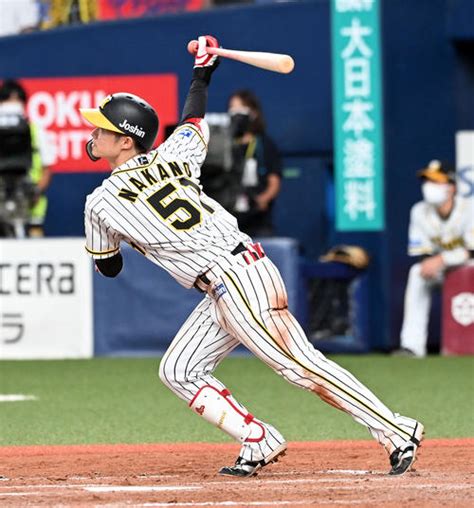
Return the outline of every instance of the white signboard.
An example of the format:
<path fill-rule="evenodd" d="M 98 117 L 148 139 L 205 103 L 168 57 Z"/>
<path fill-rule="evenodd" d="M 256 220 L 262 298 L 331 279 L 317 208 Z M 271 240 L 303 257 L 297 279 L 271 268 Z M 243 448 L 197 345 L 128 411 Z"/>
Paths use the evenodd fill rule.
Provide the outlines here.
<path fill-rule="evenodd" d="M 464 197 L 468 197 L 474 199 L 474 131 L 458 131 L 456 134 L 456 155 L 457 181 L 458 193 Z"/>
<path fill-rule="evenodd" d="M 61 238 L 59 239 L 0 239 L 0 359 L 39 359 L 88 358 L 93 355 L 92 290 L 92 276 L 91 261 L 84 251 L 84 238 Z"/>

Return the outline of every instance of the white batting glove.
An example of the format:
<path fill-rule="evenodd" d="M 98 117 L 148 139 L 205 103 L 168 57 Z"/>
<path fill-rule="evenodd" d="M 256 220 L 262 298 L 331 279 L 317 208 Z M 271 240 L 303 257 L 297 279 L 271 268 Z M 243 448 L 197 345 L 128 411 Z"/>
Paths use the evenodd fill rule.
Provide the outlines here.
<path fill-rule="evenodd" d="M 194 69 L 198 68 L 202 68 L 217 67 L 218 57 L 217 55 L 211 55 L 207 53 L 207 47 L 220 47 L 217 39 L 209 35 L 204 36 L 200 36 L 198 39 L 198 48 L 195 57 L 194 65 Z"/>

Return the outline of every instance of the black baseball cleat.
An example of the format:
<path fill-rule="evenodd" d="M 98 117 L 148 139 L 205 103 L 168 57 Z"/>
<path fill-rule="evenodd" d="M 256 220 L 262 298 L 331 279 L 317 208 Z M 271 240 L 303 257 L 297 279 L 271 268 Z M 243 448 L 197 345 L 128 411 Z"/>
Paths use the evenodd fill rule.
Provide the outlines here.
<path fill-rule="evenodd" d="M 248 461 L 239 456 L 235 462 L 234 466 L 224 467 L 219 471 L 219 474 L 229 476 L 244 478 L 255 476 L 259 470 L 268 464 L 278 462 L 279 459 L 285 455 L 287 447 L 287 443 L 282 443 L 267 457 L 259 461 Z"/>
<path fill-rule="evenodd" d="M 388 475 L 401 475 L 410 470 L 412 465 L 415 461 L 415 446 L 411 445 L 406 447 L 403 451 L 398 447 L 390 456 L 390 463 L 392 467 Z"/>
<path fill-rule="evenodd" d="M 424 434 L 424 427 L 418 422 L 413 435 L 403 448 L 400 447 L 393 451 L 390 457 L 391 470 L 389 471 L 389 475 L 398 476 L 402 475 L 412 469 L 412 467 L 416 460 L 416 453 L 417 449 L 421 444 Z"/>

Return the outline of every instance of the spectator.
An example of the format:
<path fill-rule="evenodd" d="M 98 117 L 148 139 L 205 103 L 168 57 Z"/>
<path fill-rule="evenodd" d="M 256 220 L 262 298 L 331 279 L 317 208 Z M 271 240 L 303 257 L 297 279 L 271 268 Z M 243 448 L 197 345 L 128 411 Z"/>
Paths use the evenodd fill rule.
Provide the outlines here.
<path fill-rule="evenodd" d="M 253 93 L 247 90 L 242 90 L 234 93 L 229 100 L 228 110 L 231 118 L 231 129 L 233 140 L 232 154 L 233 158 L 232 172 L 238 183 L 238 189 L 232 212 L 237 217 L 240 229 L 251 236 L 269 236 L 273 234 L 272 215 L 273 202 L 280 190 L 281 178 L 281 163 L 278 151 L 274 143 L 265 132 L 264 117 L 257 98 Z"/>
<path fill-rule="evenodd" d="M 404 317 L 401 333 L 401 348 L 395 353 L 418 357 L 424 357 L 427 352 L 428 321 L 431 302 L 431 292 L 434 287 L 440 285 L 443 280 L 446 270 L 466 263 L 474 253 L 474 212 L 471 201 L 462 198 L 456 194 L 455 172 L 447 165 L 433 159 L 428 166 L 417 173 L 422 180 L 423 201 L 417 203 L 412 207 L 410 219 L 408 253 L 415 261 L 410 270 L 405 294 Z"/>
<path fill-rule="evenodd" d="M 35 196 L 33 204 L 30 210 L 29 220 L 27 226 L 28 236 L 36 237 L 40 237 L 44 235 L 44 221 L 47 209 L 47 200 L 45 193 L 51 181 L 51 173 L 48 166 L 52 163 L 52 154 L 44 137 L 44 133 L 35 125 L 29 123 L 30 131 L 32 154 L 31 160 L 32 162 L 29 172 L 29 176 L 35 187 Z M 25 90 L 18 81 L 10 80 L 5 80 L 0 88 L 0 115 L 8 115 L 15 114 L 26 118 L 26 106 L 27 98 Z"/>
<path fill-rule="evenodd" d="M 39 5 L 36 0 L 1 0 L 0 11 L 0 36 L 14 35 L 31 31 L 37 28 L 40 20 Z"/>
<path fill-rule="evenodd" d="M 42 0 L 43 8 L 45 12 L 43 15 L 44 19 L 42 25 L 42 29 L 49 29 L 67 25 L 87 23 L 97 20 L 97 14 L 99 3 L 97 0 Z"/>

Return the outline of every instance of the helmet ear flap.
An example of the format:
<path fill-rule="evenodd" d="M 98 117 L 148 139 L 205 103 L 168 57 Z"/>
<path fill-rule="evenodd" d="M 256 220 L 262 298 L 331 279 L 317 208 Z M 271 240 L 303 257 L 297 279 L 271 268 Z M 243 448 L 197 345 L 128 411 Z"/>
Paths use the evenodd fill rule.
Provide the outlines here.
<path fill-rule="evenodd" d="M 92 145 L 93 141 L 92 139 L 87 142 L 85 147 L 88 157 L 94 162 L 100 160 L 100 157 L 97 157 L 93 155 L 92 150 Z"/>

